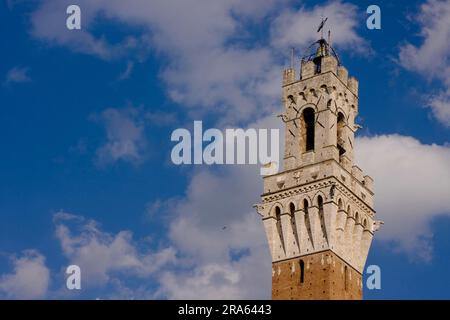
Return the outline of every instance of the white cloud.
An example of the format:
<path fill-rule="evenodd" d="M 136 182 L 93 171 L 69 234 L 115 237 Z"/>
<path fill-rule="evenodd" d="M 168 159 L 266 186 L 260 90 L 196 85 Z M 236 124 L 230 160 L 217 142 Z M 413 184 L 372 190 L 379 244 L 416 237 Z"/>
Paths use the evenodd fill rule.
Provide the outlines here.
<path fill-rule="evenodd" d="M 175 215 L 170 228 L 170 239 L 193 267 L 183 272 L 165 273 L 161 281 L 161 289 L 169 298 L 204 298 L 213 297 L 270 298 L 271 261 L 262 224 L 259 216 L 251 209 L 252 204 L 258 202 L 262 187 L 262 179 L 259 175 L 257 168 L 249 166 L 230 166 L 217 171 L 200 170 L 192 178 L 184 199 L 178 200 L 171 210 Z M 443 215 L 450 215 L 450 148 L 446 146 L 430 145 L 423 144 L 413 138 L 397 135 L 358 138 L 356 148 L 358 157 L 356 162 L 364 171 L 375 179 L 375 208 L 377 212 L 377 218 L 386 222 L 375 238 L 377 241 L 389 243 L 398 253 L 406 253 L 410 258 L 426 261 L 432 259 L 433 246 L 431 224 L 433 218 Z M 232 252 L 246 252 L 243 258 L 233 261 Z M 266 127 L 275 127 L 273 120 L 266 120 Z M 197 294 L 191 292 L 192 287 Z"/>
<path fill-rule="evenodd" d="M 171 246 L 157 251 L 147 251 L 134 241 L 129 231 L 123 231 L 113 234 L 102 231 L 96 222 L 63 212 L 54 215 L 57 237 L 61 244 L 63 253 L 71 263 L 81 265 L 84 285 L 90 288 L 114 288 L 101 298 L 159 298 L 182 299 L 270 299 L 271 273 L 271 260 L 261 220 L 252 207 L 259 199 L 262 188 L 262 180 L 257 166 L 229 166 L 215 170 L 202 167 L 192 177 L 184 198 L 156 204 L 150 207 L 161 215 L 168 210 L 171 218 L 168 234 Z M 358 138 L 356 146 L 357 158 L 356 163 L 375 179 L 375 188 L 377 217 L 386 222 L 374 239 L 390 242 L 397 251 L 429 261 L 432 257 L 432 232 L 430 224 L 434 217 L 450 214 L 450 146 L 425 145 L 413 138 L 397 135 Z M 158 285 L 155 292 L 142 285 L 132 285 L 127 281 L 130 277 L 154 281 Z M 255 127 L 279 127 L 281 121 L 271 117 L 258 122 Z M 11 276 L 2 276 L 2 283 L 10 283 Z"/>
<path fill-rule="evenodd" d="M 367 53 L 369 49 L 367 44 L 357 33 L 357 28 L 360 22 L 358 19 L 359 8 L 355 5 L 339 1 L 333 1 L 323 5 L 317 5 L 311 9 L 303 7 L 297 10 L 291 9 L 286 10 L 276 18 L 272 28 L 272 43 L 277 47 L 285 49 L 294 46 L 298 47 L 302 50 L 317 40 L 318 35 L 316 31 L 322 15 L 328 19 L 324 28 L 324 37 L 327 36 L 328 30 L 332 30 L 332 40 L 333 46 L 344 49 L 351 49 L 360 53 Z"/>
<path fill-rule="evenodd" d="M 74 32 L 65 29 L 65 15 L 60 15 L 70 2 L 66 1 L 45 1 L 32 16 L 32 35 L 49 43 L 67 46 L 75 51 L 95 55 L 104 59 L 113 59 L 131 52 L 145 53 L 150 43 L 153 47 L 155 52 L 164 54 L 169 57 L 169 63 L 162 75 L 169 88 L 169 95 L 179 103 L 196 111 L 204 112 L 213 106 L 221 113 L 225 113 L 230 119 L 236 120 L 239 113 L 243 117 L 257 110 L 253 98 L 259 96 L 248 94 L 267 80 L 268 70 L 273 64 L 267 50 L 254 48 L 248 49 L 241 46 L 226 47 L 225 43 L 238 32 L 240 24 L 234 15 L 249 17 L 260 17 L 272 7 L 274 1 L 254 1 L 250 4 L 243 4 L 239 1 L 176 0 L 172 1 L 155 0 L 151 1 L 137 0 L 127 2 L 97 0 L 99 1 L 80 1 L 79 5 L 82 9 L 82 31 Z M 90 29 L 100 17 L 135 26 L 144 27 L 144 31 L 138 38 L 131 36 L 116 44 L 112 44 L 102 37 L 94 37 Z M 260 103 L 267 97 L 267 93 L 259 91 Z M 270 107 L 270 103 L 265 103 L 262 107 Z"/>
<path fill-rule="evenodd" d="M 269 49 L 263 46 L 246 32 L 247 23 L 269 24 L 267 17 L 278 13 L 279 8 L 284 8 L 289 1 L 281 0 L 259 1 L 157 0 L 149 1 L 145 0 L 121 1 L 102 0 L 92 1 L 80 0 L 79 4 L 82 9 L 83 19 L 83 28 L 81 32 L 70 32 L 62 27 L 55 28 L 55 25 L 65 25 L 61 13 L 69 1 L 44 1 L 42 6 L 33 14 L 33 33 L 36 37 L 49 42 L 70 47 L 76 51 L 96 55 L 105 59 L 119 57 L 131 52 L 146 53 L 150 45 L 155 53 L 162 54 L 169 60 L 162 72 L 162 77 L 166 83 L 169 96 L 176 102 L 189 109 L 193 117 L 213 112 L 220 115 L 220 124 L 249 123 L 255 115 L 260 117 L 272 112 L 277 107 L 279 94 L 278 85 L 281 80 L 281 67 L 277 57 L 288 48 L 284 45 L 298 44 L 295 37 L 299 34 L 300 41 L 308 40 L 306 34 L 310 31 L 311 36 L 315 36 L 315 30 L 307 30 L 305 26 L 316 26 L 323 11 L 330 15 L 330 22 L 334 27 L 334 43 L 346 49 L 362 48 L 362 40 L 356 34 L 356 21 L 355 6 L 336 1 L 308 10 L 301 9 L 297 12 L 286 10 L 278 20 L 273 37 L 270 41 L 278 45 Z M 118 44 L 112 44 L 101 37 L 95 38 L 91 32 L 100 16 L 104 18 L 134 26 L 142 27 L 143 33 L 139 37 L 131 36 Z M 284 30 L 281 18 L 295 22 L 295 26 L 290 26 Z M 280 38 L 281 31 L 283 31 L 286 38 Z"/>
<path fill-rule="evenodd" d="M 140 250 L 138 244 L 133 241 L 132 233 L 128 231 L 121 231 L 116 234 L 111 234 L 101 230 L 95 221 L 89 220 L 85 220 L 84 218 L 63 212 L 58 212 L 55 216 L 56 235 L 61 244 L 64 255 L 69 259 L 71 264 L 75 264 L 81 267 L 83 279 L 83 285 L 88 288 L 105 286 L 112 283 L 117 283 L 122 278 L 130 277 L 147 278 L 175 260 L 175 250 L 169 247 L 155 252 L 151 252 L 147 250 Z"/>
<path fill-rule="evenodd" d="M 174 217 L 171 222 L 169 235 L 172 242 L 184 259 L 188 268 L 165 273 L 161 280 L 161 290 L 167 298 L 176 299 L 233 299 L 270 298 L 271 261 L 260 217 L 254 212 L 252 205 L 257 202 L 261 183 L 258 167 L 234 166 L 224 169 L 222 173 L 214 173 L 208 170 L 202 170 L 194 176 L 189 186 L 186 198 L 180 201 L 172 210 Z"/>
<path fill-rule="evenodd" d="M 270 298 L 270 259 L 260 219 L 251 207 L 252 199 L 240 196 L 242 202 L 248 201 L 248 205 L 242 204 L 241 214 L 230 218 L 222 217 L 231 212 L 218 206 L 215 211 L 188 212 L 180 213 L 191 199 L 187 199 L 172 213 L 177 217 L 173 223 L 170 241 L 173 246 L 150 252 L 145 251 L 134 241 L 129 231 L 123 231 L 113 234 L 102 231 L 95 221 L 87 220 L 82 217 L 61 211 L 54 216 L 56 234 L 68 263 L 79 265 L 82 271 L 82 286 L 85 293 L 92 289 L 104 289 L 101 298 L 152 299 L 158 298 L 179 299 L 203 299 Z M 194 206 L 207 206 L 210 194 L 196 198 Z M 239 175 L 246 171 L 248 176 L 252 176 L 247 167 L 232 170 L 234 175 Z M 149 284 L 145 285 L 129 281 L 130 279 L 141 279 Z M 65 290 L 54 293 L 56 297 L 68 295 Z M 211 178 L 218 181 L 223 178 L 211 174 Z M 221 217 L 222 221 L 216 224 L 211 221 Z M 254 173 L 256 178 L 260 170 L 255 167 Z M 238 208 L 230 206 L 231 211 Z M 235 196 L 242 190 L 237 189 Z M 256 195 L 258 190 L 251 190 Z M 227 228 L 223 230 L 224 223 Z"/>
<path fill-rule="evenodd" d="M 417 72 L 422 75 L 428 80 L 436 79 L 442 82 L 444 89 L 436 95 L 429 95 L 428 106 L 432 109 L 434 116 L 446 126 L 450 126 L 450 44 L 448 40 L 450 37 L 450 1 L 432 0 L 427 0 L 421 7 L 420 11 L 415 19 L 420 23 L 422 43 L 418 46 L 408 43 L 401 47 L 398 61 L 406 69 Z"/>
<path fill-rule="evenodd" d="M 435 96 L 431 96 L 429 100 L 429 107 L 431 107 L 434 116 L 441 121 L 441 123 L 450 128 L 450 81 L 449 83 L 449 87 L 446 92 L 444 91 Z"/>
<path fill-rule="evenodd" d="M 227 265 L 208 264 L 196 269 L 188 275 L 182 277 L 178 274 L 168 273 L 163 274 L 161 281 L 163 291 L 171 299 L 214 299 L 218 300 L 229 299 L 239 299 L 242 295 L 240 291 L 239 284 L 241 280 L 238 271 L 231 266 Z"/>
<path fill-rule="evenodd" d="M 23 251 L 22 256 L 13 258 L 14 270 L 11 274 L 5 274 L 0 276 L 0 296 L 10 299 L 41 299 L 46 297 L 50 281 L 50 273 L 45 264 L 45 258 L 41 254 L 34 250 Z"/>
<path fill-rule="evenodd" d="M 407 253 L 412 257 L 419 257 L 429 261 L 432 257 L 432 239 L 433 235 L 430 226 L 432 219 L 440 215 L 450 215 L 450 150 L 449 146 L 429 145 L 423 144 L 414 138 L 397 135 L 386 135 L 380 136 L 358 138 L 356 146 L 357 162 L 365 172 L 375 179 L 375 204 L 378 218 L 385 221 L 380 233 L 376 234 L 376 239 L 391 241 L 398 245 L 398 249 Z"/>
<path fill-rule="evenodd" d="M 5 84 L 20 83 L 30 82 L 31 80 L 29 73 L 28 68 L 17 66 L 8 71 L 8 72 L 5 79 Z"/>
<path fill-rule="evenodd" d="M 260 201 L 259 197 L 262 190 L 262 179 L 259 173 L 259 166 L 227 166 L 217 170 L 203 167 L 196 172 L 191 179 L 184 198 L 170 201 L 170 205 L 162 208 L 172 215 L 169 231 L 169 238 L 185 261 L 186 268 L 165 273 L 161 279 L 161 293 L 171 299 L 269 299 L 271 294 L 271 260 L 261 219 L 251 206 Z M 255 128 L 278 128 L 282 125 L 280 120 L 270 116 L 248 126 Z M 160 202 L 156 202 L 156 208 L 161 208 Z"/>
<path fill-rule="evenodd" d="M 144 133 L 144 125 L 140 119 L 140 113 L 136 108 L 116 109 L 110 108 L 105 110 L 99 115 L 93 116 L 93 119 L 102 123 L 105 127 L 107 136 L 107 140 L 105 144 L 97 149 L 96 161 L 100 165 L 105 165 L 114 163 L 120 160 L 137 164 L 143 159 L 146 146 L 146 139 Z"/>
<path fill-rule="evenodd" d="M 97 38 L 89 32 L 89 28 L 99 14 L 97 6 L 101 1 L 77 1 L 81 9 L 82 30 L 68 30 L 66 26 L 66 20 L 68 16 L 66 12 L 67 7 L 73 3 L 71 1 L 63 0 L 61 1 L 42 1 L 39 8 L 32 14 L 31 19 L 32 26 L 31 33 L 34 37 L 44 40 L 53 45 L 61 45 L 66 46 L 76 52 L 94 55 L 104 59 L 108 60 L 122 56 L 128 50 L 136 48 L 137 43 L 136 38 L 132 37 L 124 38 L 121 43 L 111 44 L 102 36 Z"/>

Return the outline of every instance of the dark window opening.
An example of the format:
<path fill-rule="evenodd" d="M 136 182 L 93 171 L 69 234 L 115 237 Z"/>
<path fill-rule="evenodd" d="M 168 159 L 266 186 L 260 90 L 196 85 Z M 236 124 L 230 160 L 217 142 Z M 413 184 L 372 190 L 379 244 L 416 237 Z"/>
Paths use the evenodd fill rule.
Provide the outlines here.
<path fill-rule="evenodd" d="M 300 283 L 304 283 L 304 261 L 302 260 L 300 260 Z"/>
<path fill-rule="evenodd" d="M 315 74 L 317 74 L 321 73 L 321 67 L 322 57 L 320 56 L 316 57 L 313 60 L 315 67 Z"/>
<path fill-rule="evenodd" d="M 281 209 L 277 206 L 275 210 L 276 224 L 277 230 L 280 237 L 281 242 L 281 246 L 279 246 L 284 248 L 284 243 L 283 238 L 284 240 L 282 227 L 281 220 Z"/>
<path fill-rule="evenodd" d="M 305 128 L 306 134 L 305 141 L 306 143 L 305 148 L 305 152 L 314 150 L 315 130 L 315 117 L 314 110 L 311 108 L 306 108 L 303 113 L 303 117 Z"/>
<path fill-rule="evenodd" d="M 322 196 L 319 195 L 318 198 L 318 204 L 319 212 L 319 216 L 321 219 L 321 223 L 323 223 L 323 200 Z"/>
<path fill-rule="evenodd" d="M 346 151 L 339 143 L 338 145 L 339 155 L 340 157 L 344 155 L 346 152 Z"/>
<path fill-rule="evenodd" d="M 295 211 L 295 205 L 292 203 L 290 203 L 290 214 L 293 215 L 294 215 Z"/>
<path fill-rule="evenodd" d="M 316 62 L 315 67 L 315 73 L 317 74 L 321 73 L 321 60 L 320 60 Z"/>
<path fill-rule="evenodd" d="M 344 133 L 343 133 L 345 125 L 345 118 L 343 114 L 344 113 L 339 112 L 338 114 L 337 121 L 337 147 L 339 151 L 339 155 L 340 157 L 344 155 L 346 152 L 345 148 L 344 147 L 345 140 L 344 139 Z"/>
<path fill-rule="evenodd" d="M 322 210 L 323 210 L 323 200 L 322 196 L 319 195 L 318 198 L 318 203 L 319 211 Z"/>

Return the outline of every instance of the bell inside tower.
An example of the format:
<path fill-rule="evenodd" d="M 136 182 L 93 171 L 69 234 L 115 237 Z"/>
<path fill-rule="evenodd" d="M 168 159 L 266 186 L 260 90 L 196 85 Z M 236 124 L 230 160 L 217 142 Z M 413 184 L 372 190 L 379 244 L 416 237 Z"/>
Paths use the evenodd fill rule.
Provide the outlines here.
<path fill-rule="evenodd" d="M 325 39 L 321 38 L 323 39 L 321 39 L 317 41 L 318 45 L 315 56 L 313 59 L 313 61 L 315 65 L 315 73 L 317 74 L 321 73 L 322 59 L 324 57 L 329 55 L 329 46 Z"/>

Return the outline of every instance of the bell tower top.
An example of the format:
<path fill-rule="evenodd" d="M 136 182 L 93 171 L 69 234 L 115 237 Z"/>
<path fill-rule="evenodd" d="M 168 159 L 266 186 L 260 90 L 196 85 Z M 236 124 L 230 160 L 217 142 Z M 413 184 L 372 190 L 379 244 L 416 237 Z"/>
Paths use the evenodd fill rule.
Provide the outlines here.
<path fill-rule="evenodd" d="M 342 65 L 336 52 L 326 39 L 321 38 L 312 44 L 309 48 L 312 52 L 301 59 L 300 77 L 296 78 L 293 66 L 285 70 L 283 77 L 283 96 L 284 112 L 281 117 L 285 123 L 285 140 L 284 169 L 288 170 L 306 166 L 328 160 L 334 160 L 349 172 L 359 169 L 353 169 L 353 158 L 354 136 L 359 127 L 355 122 L 358 111 L 358 82 L 354 77 L 349 77 L 347 69 Z"/>

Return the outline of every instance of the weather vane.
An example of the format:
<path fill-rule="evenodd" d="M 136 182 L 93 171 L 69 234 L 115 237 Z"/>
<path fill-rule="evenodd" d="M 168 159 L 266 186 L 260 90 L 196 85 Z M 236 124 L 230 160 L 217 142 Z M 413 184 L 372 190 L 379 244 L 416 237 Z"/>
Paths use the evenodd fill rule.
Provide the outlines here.
<path fill-rule="evenodd" d="M 323 40 L 323 29 L 325 24 L 328 19 L 328 18 L 327 16 L 324 20 L 324 18 L 322 15 L 322 20 L 320 25 L 319 26 L 317 30 L 317 32 L 320 32 L 321 30 L 321 37 Z"/>

